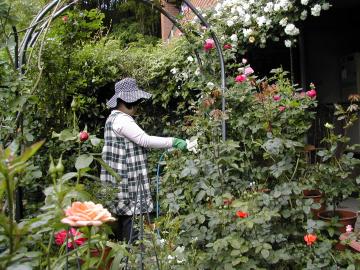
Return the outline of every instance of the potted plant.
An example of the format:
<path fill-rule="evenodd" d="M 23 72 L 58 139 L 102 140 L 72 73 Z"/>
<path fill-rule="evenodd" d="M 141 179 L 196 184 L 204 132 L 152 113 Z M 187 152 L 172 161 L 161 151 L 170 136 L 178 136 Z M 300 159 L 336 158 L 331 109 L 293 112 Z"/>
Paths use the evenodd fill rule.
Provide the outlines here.
<path fill-rule="evenodd" d="M 342 225 L 338 230 L 344 233 L 347 225 L 354 226 L 357 217 L 357 213 L 353 211 L 340 209 L 337 208 L 340 202 L 349 197 L 353 192 L 357 190 L 356 181 L 356 176 L 354 172 L 355 167 L 359 164 L 359 160 L 354 157 L 353 151 L 357 145 L 349 145 L 350 138 L 347 136 L 349 128 L 353 125 L 358 118 L 357 116 L 359 109 L 358 105 L 354 101 L 360 100 L 353 97 L 349 106 L 346 108 L 340 105 L 335 105 L 335 113 L 337 120 L 342 122 L 342 134 L 336 134 L 334 125 L 329 123 L 325 123 L 326 135 L 321 142 L 325 147 L 316 154 L 320 157 L 320 161 L 316 165 L 317 177 L 319 177 L 319 188 L 325 193 L 326 199 L 332 206 L 332 210 L 322 211 L 318 213 L 318 217 L 323 220 L 335 222 L 336 218 Z"/>
<path fill-rule="evenodd" d="M 339 238 L 340 241 L 341 239 L 341 243 L 347 245 L 355 252 L 360 253 L 360 230 L 354 231 L 353 232 L 353 227 L 350 225 L 349 224 L 346 228 L 346 232 L 341 234 Z"/>

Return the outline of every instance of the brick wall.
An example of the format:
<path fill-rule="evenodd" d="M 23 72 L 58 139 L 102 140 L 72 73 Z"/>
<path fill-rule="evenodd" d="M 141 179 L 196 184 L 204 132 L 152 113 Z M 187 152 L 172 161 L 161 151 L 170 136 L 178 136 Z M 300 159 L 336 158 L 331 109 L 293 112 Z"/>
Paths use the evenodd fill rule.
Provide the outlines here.
<path fill-rule="evenodd" d="M 166 18 L 167 17 L 162 14 L 161 15 L 161 29 L 163 42 L 169 40 L 172 36 L 176 36 L 180 35 L 180 31 L 176 28 L 174 26 L 171 21 Z M 197 8 L 206 9 L 204 8 L 209 8 L 214 7 L 218 0 L 191 0 L 192 4 Z M 167 0 L 162 0 L 162 5 L 165 10 L 171 14 L 171 15 L 176 16 L 180 11 L 176 6 L 175 4 L 171 4 L 167 2 L 165 1 Z M 195 16 L 189 9 L 184 10 L 185 18 L 190 20 L 191 19 Z"/>

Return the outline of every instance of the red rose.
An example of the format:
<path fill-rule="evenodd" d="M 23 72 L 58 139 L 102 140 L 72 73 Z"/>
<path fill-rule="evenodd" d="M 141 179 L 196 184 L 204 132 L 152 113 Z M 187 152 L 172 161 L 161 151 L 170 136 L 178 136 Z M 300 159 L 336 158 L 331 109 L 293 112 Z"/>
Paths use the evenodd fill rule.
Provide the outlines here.
<path fill-rule="evenodd" d="M 311 98 L 316 98 L 316 96 L 317 94 L 315 89 L 312 89 L 308 91 L 307 90 L 306 95 Z"/>
<path fill-rule="evenodd" d="M 83 237 L 83 234 L 77 230 L 73 228 L 71 228 L 68 232 L 68 237 L 69 237 L 67 246 L 69 247 L 67 248 L 74 248 L 72 240 L 73 237 L 75 242 L 76 246 L 80 246 L 84 244 L 87 239 Z M 66 236 L 67 234 L 66 230 L 62 230 L 55 234 L 55 243 L 60 246 L 63 245 L 66 240 Z"/>
<path fill-rule="evenodd" d="M 62 19 L 62 20 L 65 24 L 68 20 L 68 16 L 63 16 Z"/>
<path fill-rule="evenodd" d="M 208 52 L 209 51 L 214 48 L 215 48 L 215 43 L 213 39 L 207 39 L 205 42 L 204 46 L 204 50 Z"/>
<path fill-rule="evenodd" d="M 279 101 L 281 98 L 281 96 L 279 95 L 274 95 L 273 98 L 274 101 Z"/>
<path fill-rule="evenodd" d="M 223 47 L 225 50 L 233 48 L 232 47 L 232 45 L 230 44 L 225 44 Z"/>
<path fill-rule="evenodd" d="M 235 80 L 237 83 L 241 83 L 247 80 L 245 79 L 247 78 L 246 75 L 242 74 L 237 76 L 236 76 Z"/>
<path fill-rule="evenodd" d="M 89 135 L 86 131 L 82 131 L 81 133 L 80 131 L 79 137 L 81 142 L 83 142 L 87 140 L 88 140 L 89 136 Z"/>
<path fill-rule="evenodd" d="M 248 217 L 249 214 L 247 212 L 237 211 L 236 214 L 236 216 L 240 218 L 244 218 Z"/>
<path fill-rule="evenodd" d="M 279 106 L 278 109 L 281 113 L 282 112 L 287 108 L 284 106 Z"/>

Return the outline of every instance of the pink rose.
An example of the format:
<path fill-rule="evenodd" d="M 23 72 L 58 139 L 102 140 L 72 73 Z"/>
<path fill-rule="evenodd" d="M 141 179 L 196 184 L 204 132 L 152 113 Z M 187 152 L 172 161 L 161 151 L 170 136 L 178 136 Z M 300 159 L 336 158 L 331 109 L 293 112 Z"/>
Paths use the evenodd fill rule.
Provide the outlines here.
<path fill-rule="evenodd" d="M 353 229 L 352 225 L 347 225 L 346 228 L 346 232 L 350 233 L 351 231 L 352 233 Z"/>
<path fill-rule="evenodd" d="M 204 50 L 208 52 L 209 51 L 214 48 L 215 48 L 215 43 L 213 39 L 206 39 L 204 46 Z"/>
<path fill-rule="evenodd" d="M 281 96 L 279 95 L 274 95 L 273 98 L 274 101 L 279 101 L 281 98 Z"/>
<path fill-rule="evenodd" d="M 255 72 L 254 71 L 251 67 L 250 67 L 245 68 L 245 72 L 244 70 L 245 75 L 249 75 Z"/>
<path fill-rule="evenodd" d="M 237 83 L 241 83 L 247 80 L 245 79 L 247 78 L 246 75 L 242 74 L 237 76 L 236 76 L 235 80 Z"/>
<path fill-rule="evenodd" d="M 68 237 L 69 237 L 67 246 L 69 247 L 67 248 L 74 248 L 72 238 L 74 238 L 74 243 L 75 241 L 76 246 L 80 246 L 84 244 L 87 239 L 88 238 L 83 237 L 83 234 L 77 230 L 73 228 L 71 228 L 68 233 Z M 60 246 L 64 244 L 66 240 L 67 233 L 66 230 L 61 230 L 55 234 L 55 243 Z"/>
<path fill-rule="evenodd" d="M 278 109 L 281 113 L 282 112 L 287 108 L 284 106 L 279 106 Z"/>
<path fill-rule="evenodd" d="M 68 16 L 63 16 L 62 19 L 65 24 L 68 20 Z"/>
<path fill-rule="evenodd" d="M 73 202 L 71 206 L 68 207 L 65 211 L 65 215 L 66 217 L 61 220 L 62 223 L 67 224 L 71 226 L 77 227 L 86 226 L 99 226 L 107 222 L 116 220 L 111 215 L 111 213 L 100 204 L 95 204 L 92 202 Z"/>
<path fill-rule="evenodd" d="M 223 47 L 225 50 L 233 48 L 232 47 L 232 45 L 230 44 L 225 44 Z"/>
<path fill-rule="evenodd" d="M 312 89 L 308 91 L 307 90 L 306 95 L 311 98 L 316 98 L 316 96 L 317 94 L 315 89 Z"/>

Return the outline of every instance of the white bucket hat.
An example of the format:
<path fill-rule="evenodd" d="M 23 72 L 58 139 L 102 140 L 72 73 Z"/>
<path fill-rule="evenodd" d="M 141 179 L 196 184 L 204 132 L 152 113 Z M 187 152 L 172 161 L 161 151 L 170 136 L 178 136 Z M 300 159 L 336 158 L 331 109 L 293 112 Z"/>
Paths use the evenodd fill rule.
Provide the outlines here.
<path fill-rule="evenodd" d="M 139 88 L 137 84 L 135 79 L 131 78 L 124 78 L 116 83 L 115 86 L 115 93 L 113 97 L 106 103 L 109 108 L 114 108 L 117 104 L 117 100 L 118 98 L 128 103 L 132 103 L 135 102 L 140 99 L 148 99 L 152 96 L 151 94 L 140 89 Z"/>

